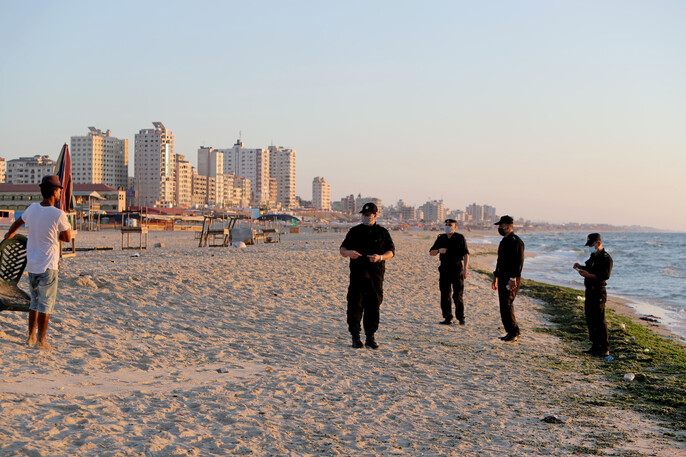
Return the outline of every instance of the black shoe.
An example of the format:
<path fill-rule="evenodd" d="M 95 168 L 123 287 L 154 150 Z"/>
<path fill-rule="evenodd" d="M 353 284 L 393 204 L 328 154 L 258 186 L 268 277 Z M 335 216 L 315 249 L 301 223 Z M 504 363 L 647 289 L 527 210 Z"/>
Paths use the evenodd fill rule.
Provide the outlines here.
<path fill-rule="evenodd" d="M 365 343 L 366 347 L 373 349 L 375 349 L 375 350 L 379 348 L 379 346 L 376 342 L 373 336 L 371 336 L 366 338 L 366 342 Z"/>
<path fill-rule="evenodd" d="M 359 336 L 353 335 L 352 338 L 352 347 L 358 349 L 363 347 L 363 345 L 361 341 Z"/>
<path fill-rule="evenodd" d="M 592 347 L 584 351 L 583 352 L 587 354 L 593 354 L 598 349 L 594 346 L 592 346 Z"/>
<path fill-rule="evenodd" d="M 609 350 L 596 349 L 596 350 L 590 353 L 592 356 L 599 357 L 605 357 L 609 356 Z"/>
<path fill-rule="evenodd" d="M 465 319 L 463 318 L 458 320 L 459 321 L 459 325 L 464 326 L 465 324 Z"/>
<path fill-rule="evenodd" d="M 498 338 L 503 341 L 511 335 L 509 333 L 504 336 Z"/>
<path fill-rule="evenodd" d="M 505 342 L 514 342 L 518 340 L 519 338 L 519 334 L 507 334 L 503 340 Z"/>
<path fill-rule="evenodd" d="M 450 325 L 452 324 L 452 320 L 448 319 L 443 320 L 445 321 L 440 322 L 441 325 Z"/>

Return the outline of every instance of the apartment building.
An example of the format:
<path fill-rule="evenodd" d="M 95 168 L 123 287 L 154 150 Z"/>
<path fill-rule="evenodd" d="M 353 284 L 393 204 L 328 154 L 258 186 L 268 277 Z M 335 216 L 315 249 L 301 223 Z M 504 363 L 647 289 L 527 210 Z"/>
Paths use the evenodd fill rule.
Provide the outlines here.
<path fill-rule="evenodd" d="M 167 129 L 161 122 L 153 122 L 154 129 L 142 129 L 135 136 L 135 156 L 134 160 L 135 178 L 135 185 L 142 206 L 174 206 L 176 195 L 175 183 L 176 157 L 174 150 L 174 136 L 171 130 Z"/>
<path fill-rule="evenodd" d="M 331 191 L 330 184 L 326 182 L 325 178 L 321 177 L 315 177 L 313 180 L 312 202 L 315 209 L 329 211 L 331 210 Z"/>
<path fill-rule="evenodd" d="M 104 184 L 116 188 L 126 188 L 128 176 L 128 139 L 119 139 L 112 136 L 110 130 L 103 131 L 94 127 L 89 127 L 89 133 L 85 136 L 71 136 L 72 179 L 75 184 Z"/>
<path fill-rule="evenodd" d="M 40 184 L 43 176 L 55 174 L 55 161 L 46 155 L 36 155 L 34 156 L 8 160 L 6 163 L 6 183 L 17 184 Z"/>
<path fill-rule="evenodd" d="M 280 146 L 270 146 L 269 149 L 270 170 L 269 168 L 270 177 L 275 179 L 277 184 L 275 195 L 270 195 L 270 199 L 284 208 L 293 208 L 297 206 L 296 201 L 296 151 L 293 149 L 284 148 Z"/>

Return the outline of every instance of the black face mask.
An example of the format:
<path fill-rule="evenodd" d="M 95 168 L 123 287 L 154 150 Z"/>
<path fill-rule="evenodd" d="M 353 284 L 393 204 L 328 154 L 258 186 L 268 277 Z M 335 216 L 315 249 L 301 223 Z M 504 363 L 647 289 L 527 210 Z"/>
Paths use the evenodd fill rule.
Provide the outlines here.
<path fill-rule="evenodd" d="M 498 230 L 498 233 L 502 236 L 504 236 L 508 233 L 505 230 L 505 229 L 499 227 L 497 230 Z"/>

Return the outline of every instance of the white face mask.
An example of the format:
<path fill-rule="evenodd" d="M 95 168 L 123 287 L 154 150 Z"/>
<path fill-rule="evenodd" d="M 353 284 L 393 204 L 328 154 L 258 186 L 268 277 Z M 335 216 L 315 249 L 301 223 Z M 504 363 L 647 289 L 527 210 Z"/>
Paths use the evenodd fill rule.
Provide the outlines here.
<path fill-rule="evenodd" d="M 361 223 L 365 225 L 371 225 L 372 223 L 372 216 L 368 216 L 362 215 L 361 218 Z"/>
<path fill-rule="evenodd" d="M 597 252 L 597 248 L 594 246 L 590 246 L 585 248 L 588 254 L 593 254 Z"/>
<path fill-rule="evenodd" d="M 449 234 L 454 233 L 455 229 L 455 228 L 449 225 L 446 225 L 444 228 L 446 234 Z"/>

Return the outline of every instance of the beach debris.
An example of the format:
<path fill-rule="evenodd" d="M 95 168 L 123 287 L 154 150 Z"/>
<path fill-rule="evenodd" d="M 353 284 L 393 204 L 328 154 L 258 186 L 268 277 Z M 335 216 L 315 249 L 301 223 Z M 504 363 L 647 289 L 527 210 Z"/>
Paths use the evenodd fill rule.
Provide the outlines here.
<path fill-rule="evenodd" d="M 623 378 L 624 380 L 625 381 L 630 382 L 634 380 L 635 378 L 635 374 L 633 373 L 626 373 Z"/>
<path fill-rule="evenodd" d="M 635 341 L 636 337 L 635 339 L 635 336 L 631 336 L 630 340 L 631 338 L 631 341 Z"/>
<path fill-rule="evenodd" d="M 650 349 L 648 348 L 644 348 L 643 352 L 645 353 L 649 353 L 650 351 Z"/>
<path fill-rule="evenodd" d="M 560 424 L 566 424 L 570 422 L 571 421 L 571 417 L 567 416 L 559 416 L 552 414 L 547 414 L 543 417 L 542 421 L 547 423 Z"/>
<path fill-rule="evenodd" d="M 576 299 L 580 301 L 585 301 L 585 297 L 581 296 L 577 296 Z"/>
<path fill-rule="evenodd" d="M 86 287 L 96 289 L 98 288 L 97 284 L 93 281 L 89 275 L 84 275 L 79 277 L 76 281 L 77 284 L 83 287 Z"/>
<path fill-rule="evenodd" d="M 247 247 L 245 243 L 242 241 L 238 241 L 240 242 L 234 242 L 232 245 L 232 247 L 236 248 L 240 248 L 243 249 Z"/>
<path fill-rule="evenodd" d="M 626 325 L 624 323 L 620 323 L 619 325 L 622 330 L 626 330 Z"/>
<path fill-rule="evenodd" d="M 273 367 L 269 366 L 268 365 L 265 369 L 265 371 L 271 373 L 276 371 Z"/>
<path fill-rule="evenodd" d="M 640 319 L 646 321 L 651 322 L 655 322 L 659 323 L 660 322 L 659 317 L 652 315 L 643 315 L 645 316 L 641 316 Z"/>
<path fill-rule="evenodd" d="M 222 367 L 216 370 L 218 371 L 216 372 L 221 373 L 227 373 L 231 370 L 230 369 L 226 367 Z"/>
<path fill-rule="evenodd" d="M 609 355 L 604 358 L 608 361 L 613 361 L 614 359 L 614 357 L 610 355 Z"/>
<path fill-rule="evenodd" d="M 155 243 L 153 246 L 153 247 L 158 248 L 165 248 L 165 243 L 159 242 L 160 243 Z"/>
<path fill-rule="evenodd" d="M 131 257 L 140 257 L 140 254 L 138 253 L 134 253 L 136 254 L 131 255 Z"/>

